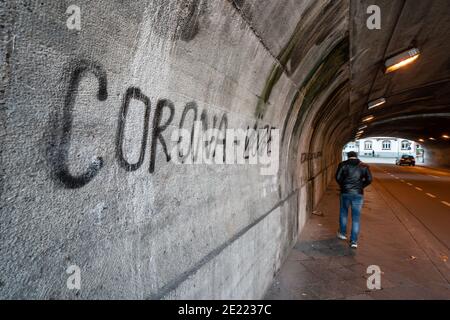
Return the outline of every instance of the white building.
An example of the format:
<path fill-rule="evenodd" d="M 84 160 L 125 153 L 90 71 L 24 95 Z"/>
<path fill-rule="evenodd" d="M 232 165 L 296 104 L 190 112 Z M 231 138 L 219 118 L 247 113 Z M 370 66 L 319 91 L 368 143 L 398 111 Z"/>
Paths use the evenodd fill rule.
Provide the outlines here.
<path fill-rule="evenodd" d="M 404 139 L 388 137 L 373 137 L 371 138 L 367 138 L 348 143 L 344 149 L 344 153 L 351 151 L 357 152 L 360 157 L 394 158 L 400 157 L 405 154 L 409 155 L 418 156 L 420 153 L 422 147 L 413 141 Z"/>

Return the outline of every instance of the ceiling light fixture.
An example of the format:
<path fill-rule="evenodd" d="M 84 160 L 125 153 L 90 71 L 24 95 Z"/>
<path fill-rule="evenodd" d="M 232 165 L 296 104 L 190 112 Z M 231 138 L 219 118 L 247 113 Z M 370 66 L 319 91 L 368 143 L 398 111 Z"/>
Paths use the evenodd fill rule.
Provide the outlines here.
<path fill-rule="evenodd" d="M 419 58 L 420 54 L 420 50 L 416 48 L 414 48 L 407 51 L 401 53 L 390 58 L 385 61 L 385 73 L 387 74 L 395 71 L 405 66 L 410 64 Z"/>
<path fill-rule="evenodd" d="M 385 104 L 386 103 L 386 99 L 384 98 L 379 98 L 379 99 L 372 101 L 368 103 L 368 108 L 369 110 Z"/>
<path fill-rule="evenodd" d="M 361 127 L 358 129 L 360 131 L 365 129 L 369 126 L 365 125 Z"/>
<path fill-rule="evenodd" d="M 425 142 L 425 140 L 424 139 L 420 139 L 417 141 L 421 142 Z"/>
<path fill-rule="evenodd" d="M 442 138 L 446 139 L 450 139 L 450 136 L 446 134 L 445 134 L 441 136 L 443 137 Z"/>
<path fill-rule="evenodd" d="M 362 121 L 364 122 L 368 122 L 374 119 L 374 116 L 369 116 L 365 117 Z"/>
<path fill-rule="evenodd" d="M 435 138 L 431 137 L 430 136 L 429 140 L 433 141 L 437 140 Z"/>

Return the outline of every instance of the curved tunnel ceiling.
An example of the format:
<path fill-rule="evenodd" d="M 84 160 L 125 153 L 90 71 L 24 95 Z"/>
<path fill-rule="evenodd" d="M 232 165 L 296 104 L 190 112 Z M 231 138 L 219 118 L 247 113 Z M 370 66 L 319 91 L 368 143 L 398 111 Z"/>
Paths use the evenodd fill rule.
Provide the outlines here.
<path fill-rule="evenodd" d="M 450 2 L 443 0 L 421 2 L 401 0 L 357 1 L 295 1 L 285 6 L 273 5 L 268 2 L 244 0 L 233 0 L 234 4 L 265 43 L 266 47 L 280 63 L 272 72 L 261 95 L 263 105 L 258 105 L 257 116 L 263 118 L 270 105 L 270 97 L 274 86 L 284 72 L 298 89 L 288 110 L 281 110 L 285 120 L 283 131 L 293 131 L 293 142 L 311 146 L 311 141 L 299 140 L 294 128 L 304 128 L 308 125 L 312 126 L 315 135 L 324 135 L 321 144 L 335 143 L 341 146 L 353 139 L 361 126 L 367 125 L 362 136 L 398 136 L 415 140 L 435 137 L 438 143 L 448 144 L 447 140 L 439 139 L 443 134 L 449 134 L 450 90 L 450 44 L 448 33 L 450 29 Z M 389 74 L 384 73 L 384 63 L 388 58 L 412 48 L 418 48 L 421 54 L 416 62 Z M 366 25 L 368 7 L 375 4 L 381 8 L 381 29 L 369 30 Z M 369 110 L 368 102 L 384 97 L 387 102 L 382 106 Z M 340 49 L 346 56 L 347 64 L 335 60 Z M 371 115 L 375 119 L 369 123 L 362 123 L 363 118 Z M 321 120 L 328 129 L 324 131 L 319 129 Z M 319 104 L 317 108 L 309 110 L 311 104 Z M 329 70 L 328 74 L 323 72 L 324 67 Z M 347 44 L 349 48 L 343 48 L 342 44 Z M 332 118 L 324 115 L 333 114 Z"/>
<path fill-rule="evenodd" d="M 433 1 L 376 1 L 381 8 L 382 24 L 381 30 L 368 30 L 366 26 L 355 23 L 352 24 L 352 86 L 351 103 L 353 115 L 352 122 L 354 133 L 361 124 L 361 119 L 367 116 L 374 116 L 362 136 L 399 136 L 415 140 L 433 137 L 440 143 L 449 143 L 439 138 L 444 134 L 449 134 L 450 90 L 450 44 L 448 30 L 450 30 L 450 2 L 445 0 Z M 418 48 L 422 54 L 416 62 L 390 74 L 384 74 L 383 66 L 385 59 L 411 48 Z M 353 1 L 352 13 L 355 17 L 354 21 L 359 21 L 358 17 L 364 15 L 368 2 Z M 382 97 L 386 99 L 387 104 L 368 110 L 367 103 Z"/>

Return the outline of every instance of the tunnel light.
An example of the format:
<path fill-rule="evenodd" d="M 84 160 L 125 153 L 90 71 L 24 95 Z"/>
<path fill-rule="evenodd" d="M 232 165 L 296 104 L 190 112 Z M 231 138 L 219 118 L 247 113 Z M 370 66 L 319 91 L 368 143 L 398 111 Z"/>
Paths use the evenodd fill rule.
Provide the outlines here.
<path fill-rule="evenodd" d="M 385 98 L 381 98 L 376 100 L 375 100 L 368 103 L 368 108 L 369 110 L 385 104 L 386 103 L 386 99 Z"/>
<path fill-rule="evenodd" d="M 369 126 L 365 125 L 361 127 L 358 129 L 360 131 L 365 129 Z"/>
<path fill-rule="evenodd" d="M 446 139 L 450 139 L 450 136 L 446 134 L 445 134 L 441 136 L 443 137 L 442 138 Z"/>
<path fill-rule="evenodd" d="M 414 48 L 407 51 L 401 53 L 386 60 L 385 63 L 386 70 L 385 71 L 386 74 L 393 72 L 403 67 L 412 63 L 416 60 L 417 60 L 420 55 L 420 53 L 419 49 L 415 48 Z"/>
<path fill-rule="evenodd" d="M 435 138 L 431 137 L 430 136 L 429 140 L 433 141 L 437 140 Z"/>
<path fill-rule="evenodd" d="M 420 139 L 417 141 L 421 142 L 425 142 L 425 140 L 424 139 Z"/>
<path fill-rule="evenodd" d="M 358 132 L 357 135 L 361 135 L 365 132 L 362 130 Z"/>
<path fill-rule="evenodd" d="M 369 116 L 365 117 L 362 121 L 364 122 L 368 122 L 374 119 L 374 116 Z"/>

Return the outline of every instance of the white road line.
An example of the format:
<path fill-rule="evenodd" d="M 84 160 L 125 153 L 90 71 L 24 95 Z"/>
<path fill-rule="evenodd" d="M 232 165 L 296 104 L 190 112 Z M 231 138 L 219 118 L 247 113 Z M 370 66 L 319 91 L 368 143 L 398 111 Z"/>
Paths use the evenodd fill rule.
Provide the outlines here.
<path fill-rule="evenodd" d="M 432 198 L 436 198 L 436 196 L 430 193 L 426 193 L 426 195 Z"/>
<path fill-rule="evenodd" d="M 424 190 L 418 187 L 414 188 L 419 191 L 423 191 Z"/>
<path fill-rule="evenodd" d="M 450 203 L 446 202 L 447 201 L 442 201 L 443 204 L 449 207 L 450 207 Z"/>

